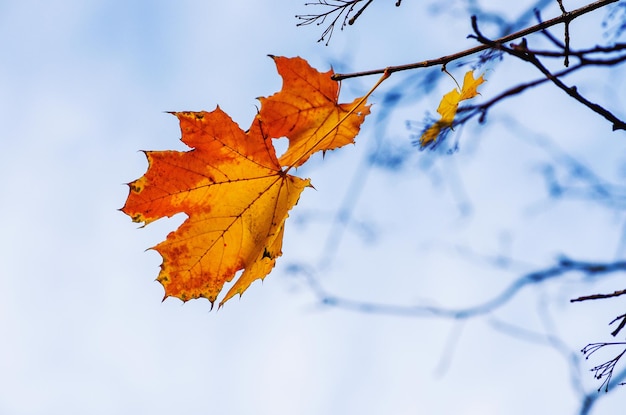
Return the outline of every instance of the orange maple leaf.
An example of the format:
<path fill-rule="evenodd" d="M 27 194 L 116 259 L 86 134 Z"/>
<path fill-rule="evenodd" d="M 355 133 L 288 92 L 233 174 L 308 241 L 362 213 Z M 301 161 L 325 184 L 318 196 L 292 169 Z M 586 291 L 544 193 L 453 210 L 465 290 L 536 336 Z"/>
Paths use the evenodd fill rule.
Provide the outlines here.
<path fill-rule="evenodd" d="M 289 141 L 288 149 L 280 158 L 281 165 L 299 167 L 315 152 L 335 149 L 354 142 L 354 137 L 358 133 L 365 116 L 369 114 L 369 107 L 364 101 L 359 104 L 360 97 L 349 104 L 338 104 L 339 83 L 331 79 L 333 72 L 320 73 L 310 66 L 303 58 L 288 58 L 271 56 L 275 62 L 279 73 L 283 79 L 283 86 L 281 91 L 267 98 L 259 98 L 261 105 L 260 115 L 270 136 L 275 137 L 287 137 Z"/>
<path fill-rule="evenodd" d="M 175 296 L 185 301 L 194 298 L 205 297 L 213 303 L 225 282 L 232 280 L 237 270 L 247 269 L 227 297 L 243 292 L 254 279 L 264 277 L 272 268 L 276 259 L 281 253 L 283 226 L 288 212 L 310 181 L 283 173 L 270 141 L 264 137 L 257 121 L 247 134 L 243 131 L 219 107 L 211 112 L 188 112 L 174 113 L 180 121 L 183 142 L 194 149 L 186 152 L 170 151 L 146 152 L 150 167 L 144 176 L 130 184 L 130 194 L 122 210 L 136 222 L 147 224 L 159 218 L 185 212 L 189 217 L 177 230 L 169 234 L 165 240 L 154 247 L 164 258 L 157 280 L 165 287 L 165 296 Z"/>
<path fill-rule="evenodd" d="M 261 101 L 263 106 L 246 133 L 225 113 L 218 107 L 212 112 L 173 112 L 180 122 L 183 142 L 190 147 L 190 151 L 145 151 L 150 166 L 145 175 L 129 184 L 129 195 L 122 211 L 131 217 L 134 222 L 143 222 L 144 226 L 155 220 L 182 212 L 188 216 L 184 223 L 153 248 L 164 258 L 158 280 L 165 288 L 165 298 L 173 296 L 185 301 L 201 297 L 206 298 L 213 304 L 226 282 L 232 281 L 238 271 L 244 270 L 219 305 L 236 295 L 243 293 L 253 281 L 264 278 L 273 268 L 282 251 L 284 224 L 290 210 L 297 202 L 304 188 L 310 186 L 310 180 L 287 174 L 291 168 L 301 165 L 313 152 L 343 145 L 327 138 L 340 136 L 342 140 L 351 142 L 358 131 L 367 107 L 358 102 L 360 114 L 337 104 L 331 111 L 315 104 L 317 110 L 303 109 L 295 120 L 292 113 L 282 116 L 276 107 L 270 111 L 270 120 L 265 120 L 274 97 L 283 95 L 278 101 L 286 108 L 292 96 L 295 102 L 291 108 L 302 108 L 297 98 L 311 93 L 311 103 L 333 90 L 327 83 L 337 83 L 330 79 L 330 73 L 320 74 L 299 58 L 274 58 L 281 71 L 300 74 L 312 87 L 307 89 L 297 82 L 286 82 L 281 92 Z M 277 157 L 271 140 L 285 135 L 290 139 L 290 163 Z M 341 135 L 325 125 L 325 132 L 310 131 L 314 124 L 333 117 L 333 112 L 344 118 L 335 129 L 341 129 Z M 319 111 L 327 111 L 324 120 L 319 119 Z M 291 128 L 285 131 L 286 119 Z M 300 88 L 305 92 L 291 91 Z"/>
<path fill-rule="evenodd" d="M 465 74 L 463 85 L 460 92 L 457 88 L 444 95 L 437 110 L 441 117 L 438 121 L 433 124 L 424 132 L 420 138 L 420 146 L 424 147 L 435 141 L 442 131 L 452 127 L 454 119 L 456 115 L 460 101 L 470 99 L 478 95 L 477 87 L 484 82 L 484 74 L 475 80 L 472 69 Z"/>

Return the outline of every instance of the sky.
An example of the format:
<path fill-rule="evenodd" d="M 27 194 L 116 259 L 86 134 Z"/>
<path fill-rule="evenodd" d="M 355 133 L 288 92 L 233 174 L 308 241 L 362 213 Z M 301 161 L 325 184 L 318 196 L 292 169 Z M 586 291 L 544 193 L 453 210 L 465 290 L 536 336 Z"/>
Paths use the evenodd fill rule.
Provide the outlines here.
<path fill-rule="evenodd" d="M 285 0 L 248 2 L 172 1 L 40 1 L 0 2 L 0 177 L 1 211 L 0 332 L 0 413 L 5 414 L 349 414 L 479 414 L 578 413 L 581 395 L 600 387 L 592 377 L 590 360 L 572 366 L 570 359 L 587 343 L 610 339 L 607 323 L 619 314 L 620 302 L 570 305 L 569 298 L 624 288 L 619 273 L 591 282 L 575 274 L 554 283 L 524 289 L 510 304 L 489 315 L 463 321 L 347 310 L 322 304 L 309 278 L 330 294 L 358 301 L 401 305 L 427 304 L 453 309 L 479 304 L 498 294 L 521 274 L 550 266 L 560 254 L 591 261 L 612 261 L 623 256 L 623 212 L 588 200 L 550 200 L 540 171 L 550 164 L 567 180 L 565 168 L 542 143 L 551 143 L 610 180 L 624 180 L 624 133 L 612 132 L 608 123 L 554 89 L 539 87 L 490 111 L 486 124 L 471 123 L 450 136 L 460 144 L 456 151 L 420 151 L 412 145 L 407 121 L 419 124 L 454 84 L 445 74 L 429 71 L 438 80 L 429 93 L 416 73 L 396 73 L 371 96 L 372 110 L 355 145 L 314 157 L 296 174 L 311 178 L 316 190 L 306 189 L 287 222 L 283 254 L 272 273 L 217 311 L 205 300 L 186 302 L 163 298 L 163 288 L 156 280 L 161 259 L 151 248 L 185 220 L 181 215 L 140 228 L 120 211 L 128 194 L 127 183 L 141 176 L 148 166 L 141 150 L 185 149 L 176 120 L 167 111 L 223 109 L 245 128 L 256 112 L 258 96 L 270 96 L 282 86 L 269 55 L 302 56 L 321 71 L 350 72 L 431 59 L 473 46 L 469 19 L 461 1 L 374 3 L 353 26 L 336 32 L 328 46 L 318 41 L 321 26 L 296 27 L 295 15 L 311 11 L 301 3 Z M 571 78 L 595 100 L 623 107 L 626 79 L 621 66 Z M 516 83 L 538 77 L 528 68 L 509 58 L 487 65 L 482 100 Z M 604 11 L 572 25 L 572 39 L 582 47 L 604 41 L 597 33 Z M 374 77 L 343 81 L 341 100 L 347 103 L 373 86 Z M 626 392 L 618 388 L 600 399 L 594 413 L 618 413 Z M 533 2 L 519 2 L 515 7 L 486 1 L 484 6 L 513 18 Z M 404 94 L 393 108 L 386 105 L 393 90 Z M 447 69 L 459 80 L 468 67 Z M 557 4 L 545 10 L 546 16 L 558 16 Z M 586 2 L 564 2 L 570 10 Z"/>

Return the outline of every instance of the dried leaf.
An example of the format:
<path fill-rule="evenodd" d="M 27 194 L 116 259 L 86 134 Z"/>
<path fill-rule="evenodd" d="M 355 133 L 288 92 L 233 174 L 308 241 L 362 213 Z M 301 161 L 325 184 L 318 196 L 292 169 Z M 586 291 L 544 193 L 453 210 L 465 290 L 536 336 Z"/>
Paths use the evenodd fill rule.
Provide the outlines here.
<path fill-rule="evenodd" d="M 280 159 L 281 165 L 299 167 L 315 152 L 331 150 L 354 142 L 354 138 L 358 133 L 365 116 L 369 114 L 369 106 L 363 103 L 353 112 L 348 114 L 361 98 L 356 99 L 350 104 L 338 104 L 339 83 L 331 79 L 333 71 L 321 73 L 310 67 L 303 58 L 272 57 L 283 80 L 283 86 L 281 91 L 267 98 L 260 98 L 261 104 L 260 115 L 271 137 L 288 137 L 290 146 Z"/>
<path fill-rule="evenodd" d="M 227 297 L 244 291 L 254 279 L 263 279 L 273 267 L 276 259 L 281 253 L 283 226 L 289 210 L 296 204 L 303 189 L 309 185 L 309 181 L 285 174 L 278 162 L 270 140 L 263 136 L 258 120 L 248 133 L 243 132 L 219 107 L 212 112 L 188 112 L 174 113 L 180 121 L 183 142 L 194 149 L 186 152 L 170 151 L 146 152 L 149 163 L 148 171 L 144 176 L 130 184 L 130 194 L 122 210 L 136 222 L 147 224 L 159 218 L 182 212 L 188 215 L 187 220 L 163 242 L 154 247 L 164 259 L 157 280 L 165 287 L 165 297 L 173 296 L 185 301 L 193 298 L 204 297 L 214 303 L 225 282 L 232 280 L 236 272 L 242 269 L 246 269 Z"/>
<path fill-rule="evenodd" d="M 463 84 L 461 91 L 454 89 L 443 96 L 437 111 L 442 117 L 427 129 L 422 135 L 420 139 L 420 144 L 422 148 L 434 142 L 445 129 L 451 128 L 458 109 L 459 101 L 470 99 L 478 95 L 477 87 L 484 82 L 484 74 L 474 80 L 473 71 L 469 70 L 465 75 Z"/>
<path fill-rule="evenodd" d="M 129 184 L 129 195 L 122 211 L 144 226 L 160 218 L 185 213 L 188 217 L 182 225 L 154 248 L 163 258 L 158 280 L 165 288 L 165 298 L 172 296 L 184 301 L 202 297 L 214 303 L 226 282 L 232 281 L 238 272 L 244 270 L 219 304 L 245 291 L 253 281 L 264 278 L 273 269 L 277 257 L 281 256 L 285 221 L 291 208 L 298 202 L 301 193 L 311 182 L 289 174 L 289 170 L 302 164 L 316 151 L 332 149 L 353 141 L 369 108 L 363 104 L 352 114 L 349 105 L 337 104 L 338 84 L 330 79 L 330 72 L 321 74 L 310 67 L 302 58 L 274 58 L 284 81 L 283 90 L 269 98 L 261 98 L 262 107 L 248 131 L 244 132 L 220 107 L 211 112 L 173 112 L 180 122 L 183 142 L 190 147 L 190 151 L 145 151 L 150 166 L 145 175 Z M 288 151 L 278 160 L 271 139 L 287 136 L 291 142 Z"/>

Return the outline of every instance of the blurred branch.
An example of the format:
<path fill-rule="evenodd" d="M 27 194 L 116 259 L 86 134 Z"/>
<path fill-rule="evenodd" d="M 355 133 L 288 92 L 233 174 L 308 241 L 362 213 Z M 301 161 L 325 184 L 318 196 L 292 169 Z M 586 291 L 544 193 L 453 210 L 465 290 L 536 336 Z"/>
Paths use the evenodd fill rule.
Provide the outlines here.
<path fill-rule="evenodd" d="M 507 127 L 517 131 L 516 137 L 524 137 L 524 141 L 544 151 L 552 159 L 541 167 L 549 197 L 553 199 L 559 199 L 566 198 L 584 200 L 603 205 L 608 208 L 617 212 L 626 211 L 626 186 L 613 183 L 606 179 L 601 177 L 588 166 L 559 146 L 551 139 L 535 129 L 531 128 L 514 117 L 505 115 L 501 120 Z"/>
<path fill-rule="evenodd" d="M 585 395 L 582 401 L 582 404 L 579 413 L 581 415 L 589 415 L 592 409 L 602 395 L 595 392 L 593 392 Z M 612 381 L 607 384 L 608 388 L 604 393 L 609 393 L 612 387 L 619 384 L 623 384 L 623 381 L 626 380 L 626 368 L 617 374 L 618 375 L 613 374 Z"/>
<path fill-rule="evenodd" d="M 508 54 L 531 64 L 542 74 L 541 78 L 513 86 L 482 104 L 459 108 L 454 126 L 458 126 L 478 115 L 481 122 L 485 120 L 488 110 L 504 99 L 515 96 L 531 88 L 551 82 L 574 99 L 611 122 L 614 130 L 626 130 L 626 122 L 603 106 L 590 101 L 574 86 L 565 84 L 563 78 L 586 67 L 597 66 L 611 67 L 626 62 L 626 43 L 601 45 L 577 50 L 570 46 L 570 23 L 578 17 L 618 1 L 614 0 L 599 0 L 570 12 L 566 11 L 562 1 L 557 0 L 561 15 L 543 22 L 536 10 L 535 16 L 539 22 L 532 26 L 492 40 L 484 36 L 479 29 L 476 15 L 472 16 L 472 24 L 475 34 L 470 37 L 480 42 L 478 46 L 437 58 L 409 64 L 366 71 L 332 75 L 337 80 L 430 67 L 441 66 L 443 70 L 452 62 L 482 52 L 481 62 Z M 324 289 L 316 276 L 316 269 L 295 265 L 289 267 L 292 273 L 304 276 L 311 290 L 321 305 L 357 312 L 412 317 L 440 317 L 461 321 L 478 316 L 489 315 L 514 299 L 523 288 L 559 278 L 573 272 L 588 277 L 626 271 L 626 261 L 604 262 L 591 262 L 560 258 L 553 266 L 523 274 L 494 296 L 469 307 L 455 308 L 419 304 L 407 306 L 355 300 L 332 294 Z M 582 189 L 562 185 L 547 170 L 545 179 L 550 185 L 551 195 L 555 197 L 578 190 L 577 194 L 616 205 L 624 198 L 626 202 L 626 189 L 603 181 L 579 163 L 568 163 L 566 168 L 570 170 L 571 177 L 583 183 Z M 336 24 L 341 24 L 341 28 L 353 23 L 374 0 L 318 0 L 307 5 L 326 6 L 325 13 L 295 16 L 302 21 L 298 26 L 312 24 L 323 25 L 328 18 L 330 23 L 318 41 L 331 37 Z M 576 359 L 550 330 L 538 333 L 505 323 L 491 318 L 491 326 L 505 333 L 530 341 L 551 344 L 572 362 Z M 616 366 L 626 352 L 626 348 L 608 361 L 591 369 L 598 380 L 604 380 L 598 391 L 604 388 L 607 393 L 610 386 L 621 384 L 626 378 L 626 370 L 615 372 Z M 338 213 L 336 223 L 346 225 L 359 193 L 366 180 L 366 175 L 358 174 L 359 180 L 351 189 L 349 200 Z M 554 50 L 537 50 L 530 48 L 525 37 L 537 33 L 544 36 L 554 44 Z M 591 343 L 581 350 L 587 359 L 599 350 L 626 343 Z M 576 302 L 622 296 L 626 289 L 608 294 L 597 294 L 582 296 L 569 301 Z M 580 382 L 579 392 L 584 398 L 580 413 L 588 413 L 598 397 L 585 393 Z M 334 255 L 341 236 L 341 229 L 326 243 L 329 258 Z M 626 325 L 626 314 L 615 318 L 610 324 L 619 323 L 611 334 L 615 337 Z M 544 64 L 552 58 L 562 59 L 565 68 L 551 70 Z M 563 40 L 556 38 L 547 29 L 563 23 Z M 449 342 L 450 348 L 455 344 L 457 337 L 452 337 Z M 370 164 L 364 163 L 363 168 L 369 171 Z M 388 94 L 396 101 L 398 95 Z M 456 328 L 451 334 L 458 336 Z"/>
<path fill-rule="evenodd" d="M 594 391 L 594 392 L 586 394 L 583 399 L 581 407 L 579 413 L 581 415 L 588 415 L 591 411 L 594 406 L 598 401 L 599 398 L 603 396 Z M 626 380 L 626 367 L 622 371 L 617 374 L 612 374 L 611 381 L 607 383 L 605 393 L 609 393 L 612 387 L 623 383 L 624 380 Z"/>
<path fill-rule="evenodd" d="M 540 307 L 538 314 L 544 326 L 544 330 L 539 332 L 506 322 L 496 318 L 492 317 L 487 320 L 492 328 L 502 333 L 526 342 L 547 346 L 559 353 L 568 365 L 570 373 L 571 386 L 576 393 L 584 395 L 585 391 L 582 380 L 581 371 L 581 359 L 577 350 L 573 351 L 558 334 L 558 327 L 552 320 L 546 302 L 540 302 Z"/>
<path fill-rule="evenodd" d="M 315 277 L 313 270 L 297 265 L 290 266 L 289 271 L 293 273 L 305 276 L 307 283 L 321 304 L 328 306 L 357 312 L 414 317 L 436 317 L 456 319 L 466 319 L 491 313 L 509 302 L 526 286 L 537 284 L 574 272 L 583 273 L 586 277 L 617 272 L 626 272 L 626 261 L 619 261 L 606 263 L 578 261 L 563 257 L 559 259 L 554 266 L 525 274 L 516 280 L 494 297 L 476 305 L 464 308 L 451 308 L 423 305 L 406 306 L 354 300 L 332 294 L 326 291 Z"/>

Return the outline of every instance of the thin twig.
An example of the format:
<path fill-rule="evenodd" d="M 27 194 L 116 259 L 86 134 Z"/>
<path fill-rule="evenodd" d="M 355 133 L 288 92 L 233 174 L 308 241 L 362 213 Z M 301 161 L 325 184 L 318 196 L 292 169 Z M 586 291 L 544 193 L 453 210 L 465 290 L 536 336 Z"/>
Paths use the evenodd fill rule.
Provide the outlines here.
<path fill-rule="evenodd" d="M 624 290 L 619 290 L 609 294 L 595 294 L 591 295 L 583 296 L 573 299 L 570 300 L 570 302 L 580 302 L 590 300 L 604 299 L 611 298 L 619 296 L 626 294 L 626 289 Z"/>
<path fill-rule="evenodd" d="M 317 42 L 322 42 L 328 35 L 327 46 L 332 36 L 335 26 L 343 14 L 343 20 L 341 23 L 341 31 L 348 24 L 352 25 L 365 9 L 370 5 L 373 0 L 368 0 L 366 4 L 361 8 L 357 12 L 353 17 L 349 17 L 358 3 L 365 0 L 318 0 L 318 3 L 305 3 L 306 6 L 327 6 L 331 10 L 317 14 L 304 14 L 295 16 L 302 21 L 296 25 L 299 26 L 310 25 L 314 23 L 318 26 L 324 24 L 327 18 L 330 19 L 332 15 L 337 14 L 323 32 Z"/>
<path fill-rule="evenodd" d="M 348 24 L 351 25 L 353 25 L 358 18 L 363 12 L 372 2 L 374 0 L 368 0 L 368 2 L 360 9 L 357 12 L 353 17 L 348 20 Z"/>
<path fill-rule="evenodd" d="M 622 315 L 617 317 L 612 321 L 608 324 L 610 325 L 621 319 L 621 321 L 617 328 L 610 334 L 614 337 L 616 337 L 619 333 L 626 325 L 626 314 Z"/>
<path fill-rule="evenodd" d="M 557 0 L 563 16 L 567 18 L 564 21 L 564 35 L 565 45 L 564 50 L 565 48 L 564 66 L 567 67 L 569 66 L 569 54 L 570 44 L 569 25 L 571 21 L 569 14 L 565 9 L 563 5 L 563 0 Z"/>
<path fill-rule="evenodd" d="M 626 352 L 626 348 L 625 348 L 612 359 L 602 364 L 596 366 L 591 369 L 592 372 L 595 372 L 594 377 L 599 380 L 604 379 L 604 381 L 598 389 L 599 392 L 604 387 L 605 392 L 608 392 L 609 388 L 612 384 L 611 380 L 613 376 L 614 370 L 617 364 Z M 580 351 L 585 355 L 587 359 L 600 349 L 612 346 L 625 346 L 626 343 L 622 342 L 603 342 L 599 343 L 595 343 L 589 344 Z M 625 383 L 620 383 L 618 384 L 622 385 Z"/>

